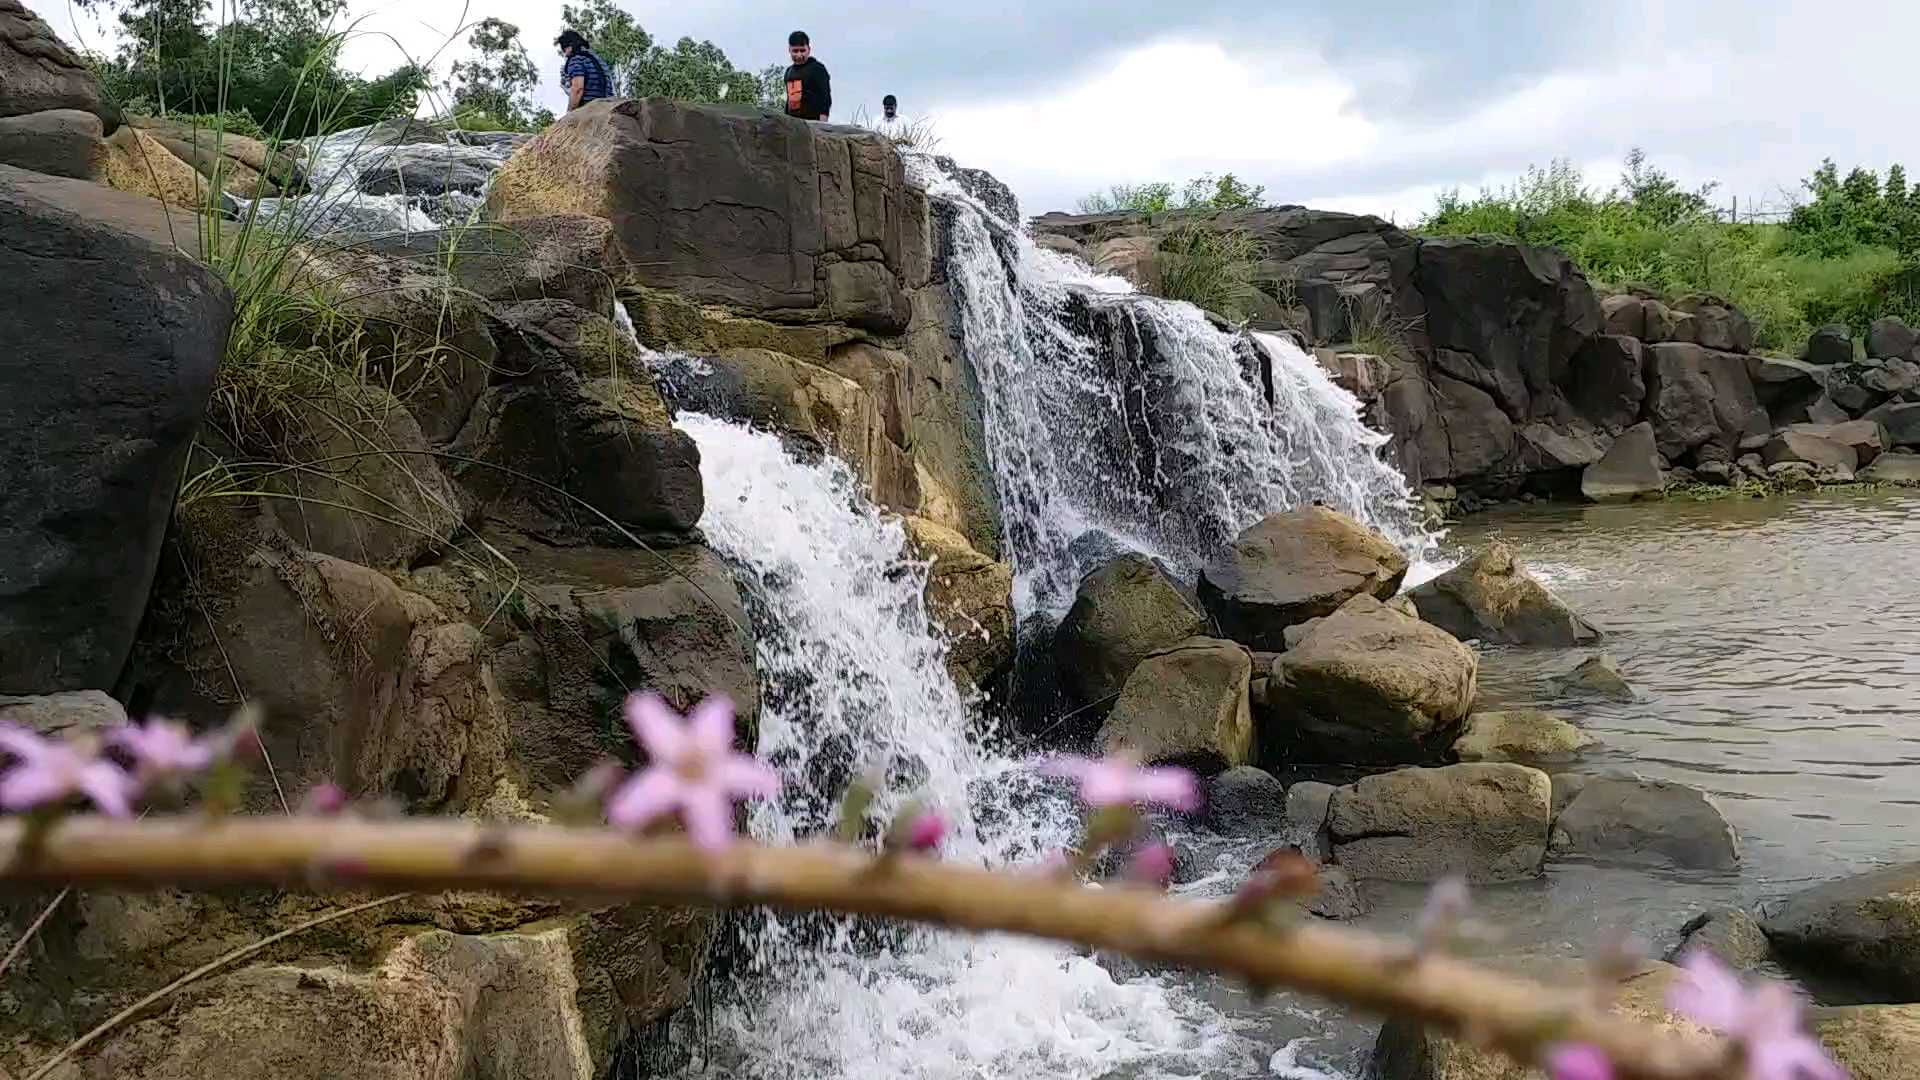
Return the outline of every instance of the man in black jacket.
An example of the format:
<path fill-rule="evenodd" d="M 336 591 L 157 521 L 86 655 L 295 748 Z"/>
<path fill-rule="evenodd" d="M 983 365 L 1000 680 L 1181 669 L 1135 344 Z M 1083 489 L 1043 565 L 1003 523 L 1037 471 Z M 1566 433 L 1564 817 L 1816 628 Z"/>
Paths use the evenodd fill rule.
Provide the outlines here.
<path fill-rule="evenodd" d="M 785 73 L 786 114 L 805 120 L 827 122 L 831 106 L 830 76 L 825 66 L 812 57 L 809 37 L 804 31 L 794 31 L 789 37 L 789 52 L 792 63 Z"/>

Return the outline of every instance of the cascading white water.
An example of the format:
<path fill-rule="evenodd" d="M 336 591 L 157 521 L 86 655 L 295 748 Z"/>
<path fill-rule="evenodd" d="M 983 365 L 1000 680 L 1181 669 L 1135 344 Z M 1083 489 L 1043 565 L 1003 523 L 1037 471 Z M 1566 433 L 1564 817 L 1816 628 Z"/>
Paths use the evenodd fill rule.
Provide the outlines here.
<path fill-rule="evenodd" d="M 1016 571 L 1020 612 L 1058 615 L 1070 603 L 1081 573 L 1120 546 L 1145 551 L 1190 574 L 1233 536 L 1268 513 L 1319 500 L 1379 529 L 1417 558 L 1432 540 L 1416 523 L 1406 482 L 1378 453 L 1386 438 L 1366 428 L 1353 396 L 1338 388 L 1310 357 L 1284 339 L 1260 334 L 1252 341 L 1218 330 L 1198 308 L 1141 296 L 1121 279 L 1093 274 L 1083 263 L 1037 247 L 1018 227 L 1000 221 L 930 162 L 914 158 L 914 175 L 952 215 L 947 272 L 961 319 L 965 352 L 981 384 L 987 443 L 999 487 L 1004 530 Z M 1272 401 L 1249 369 L 1249 364 L 1271 369 Z"/>
<path fill-rule="evenodd" d="M 757 805 L 750 820 L 756 836 L 777 841 L 816 831 L 830 819 L 846 776 L 879 769 L 891 779 L 879 809 L 889 814 L 910 797 L 926 798 L 956 822 L 945 856 L 995 866 L 1025 863 L 1070 844 L 1076 827 L 1069 801 L 1015 762 L 988 749 L 944 665 L 946 647 L 930 629 L 923 598 L 928 567 L 906 553 L 903 530 L 866 501 L 852 472 L 835 459 L 808 465 L 791 456 L 775 435 L 695 414 L 676 421 L 699 445 L 708 506 L 700 524 L 710 543 L 742 569 L 759 612 L 758 663 L 767 688 L 761 717 L 760 754 L 781 766 L 788 790 L 779 802 Z M 825 940 L 796 941 L 790 924 L 768 919 L 753 931 L 749 966 L 761 973 L 738 997 L 716 1005 L 700 1074 L 752 1078 L 968 1078 L 1247 1075 L 1266 1056 L 1227 1019 L 1187 989 L 1154 977 L 1118 978 L 1089 957 L 1026 939 L 919 931 L 863 947 L 844 931 Z"/>
<path fill-rule="evenodd" d="M 346 234 L 363 235 L 430 230 L 473 219 L 482 207 L 484 193 L 452 189 L 438 194 L 410 193 L 378 194 L 363 190 L 363 178 L 387 165 L 396 155 L 403 156 L 417 175 L 432 175 L 438 170 L 464 169 L 490 175 L 511 155 L 511 144 L 494 139 L 483 145 L 467 145 L 450 132 L 445 143 L 390 145 L 385 141 L 393 136 L 392 125 L 372 125 L 302 140 L 302 165 L 308 180 L 308 193 L 293 197 L 266 197 L 251 201 L 259 221 L 310 235 Z"/>

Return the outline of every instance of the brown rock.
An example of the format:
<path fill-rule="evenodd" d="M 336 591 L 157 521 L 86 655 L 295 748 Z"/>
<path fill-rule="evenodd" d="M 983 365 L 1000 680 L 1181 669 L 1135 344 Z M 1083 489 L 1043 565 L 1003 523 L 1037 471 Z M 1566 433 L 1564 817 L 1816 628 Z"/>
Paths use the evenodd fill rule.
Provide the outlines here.
<path fill-rule="evenodd" d="M 1276 651 L 1284 648 L 1284 629 L 1308 619 L 1330 615 L 1349 599 L 1361 594 L 1384 600 L 1395 594 L 1408 568 L 1408 559 L 1386 539 L 1344 514 L 1319 505 L 1271 515 L 1242 533 L 1231 548 L 1202 569 L 1199 596 L 1226 636 L 1257 649 Z"/>
<path fill-rule="evenodd" d="M 207 183 L 192 166 L 181 160 L 147 133 L 124 125 L 106 140 L 108 151 L 104 172 L 105 182 L 115 189 L 156 199 L 173 206 L 194 210 L 206 208 L 213 199 Z"/>
<path fill-rule="evenodd" d="M 103 139 L 100 119 L 92 113 L 75 109 L 59 109 L 17 116 L 0 116 L 0 163 L 46 174 L 85 180 L 96 180 L 106 171 L 108 148 Z"/>
<path fill-rule="evenodd" d="M 1565 647 L 1589 643 L 1601 637 L 1596 630 L 1522 567 L 1506 544 L 1494 540 L 1474 556 L 1435 579 L 1415 588 L 1411 594 L 1421 618 L 1460 638 L 1520 645 Z"/>
<path fill-rule="evenodd" d="M 118 123 L 118 110 L 104 101 L 95 76 L 84 60 L 60 40 L 49 25 L 18 0 L 0 0 L 0 116 L 22 115 L 50 110 L 73 109 L 95 114 L 109 127 Z"/>
<path fill-rule="evenodd" d="M 1852 1080 L 1904 1080 L 1913 1075 L 1916 1063 L 1920 1061 L 1920 1005 L 1863 1005 L 1812 1009 L 1808 1018 L 1813 1033 Z"/>
<path fill-rule="evenodd" d="M 948 666 L 958 678 L 979 687 L 1012 662 L 1015 644 L 1011 565 L 991 559 L 973 549 L 960 534 L 940 524 L 910 516 L 904 520 L 910 545 L 920 558 L 932 560 L 927 587 L 927 608 L 949 642 Z"/>
<path fill-rule="evenodd" d="M 1128 553 L 1115 558 L 1085 577 L 1080 583 L 1074 603 L 1055 635 L 1054 648 L 1062 676 L 1084 704 L 1105 701 L 1120 692 L 1135 667 L 1149 654 L 1203 633 L 1207 620 L 1149 557 Z"/>
<path fill-rule="evenodd" d="M 1436 768 L 1411 768 L 1370 776 L 1335 792 L 1328 821 L 1334 860 L 1361 878 L 1416 882 L 1433 881 L 1458 873 L 1474 884 L 1513 881 L 1538 876 L 1546 852 L 1552 785 L 1544 772 L 1514 764 L 1465 764 Z"/>
<path fill-rule="evenodd" d="M 1248 698 L 1252 661 L 1246 650 L 1233 642 L 1197 637 L 1148 656 L 1134 669 L 1097 739 L 1102 754 L 1128 753 L 1145 762 L 1181 762 L 1213 771 L 1246 763 L 1251 759 L 1253 730 Z"/>

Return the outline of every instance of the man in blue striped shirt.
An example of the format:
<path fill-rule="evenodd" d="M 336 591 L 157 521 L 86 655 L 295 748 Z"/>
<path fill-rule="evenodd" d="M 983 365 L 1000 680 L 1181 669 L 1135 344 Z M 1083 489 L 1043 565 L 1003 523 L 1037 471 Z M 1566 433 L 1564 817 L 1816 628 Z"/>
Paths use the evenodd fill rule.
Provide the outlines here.
<path fill-rule="evenodd" d="M 568 93 L 568 112 L 590 101 L 612 96 L 612 81 L 611 74 L 605 63 L 590 50 L 588 39 L 577 30 L 567 29 L 555 41 L 565 59 L 561 79 L 563 87 Z"/>

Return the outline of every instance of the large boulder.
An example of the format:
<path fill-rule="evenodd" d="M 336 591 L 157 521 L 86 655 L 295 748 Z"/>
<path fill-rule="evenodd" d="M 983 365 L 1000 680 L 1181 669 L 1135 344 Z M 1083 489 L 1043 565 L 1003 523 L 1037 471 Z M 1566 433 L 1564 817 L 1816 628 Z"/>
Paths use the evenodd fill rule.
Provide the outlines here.
<path fill-rule="evenodd" d="M 1634 337 L 1609 333 L 1596 336 L 1573 357 L 1566 393 L 1575 411 L 1603 431 L 1617 433 L 1634 424 L 1640 415 L 1646 395 L 1644 345 Z"/>
<path fill-rule="evenodd" d="M 1776 435 L 1764 445 L 1761 452 L 1764 461 L 1770 466 L 1785 462 L 1801 462 L 1818 468 L 1831 470 L 1851 480 L 1858 458 L 1853 448 L 1815 434 L 1789 429 Z"/>
<path fill-rule="evenodd" d="M 1282 782 L 1264 770 L 1251 766 L 1236 766 L 1220 773 L 1207 783 L 1204 822 L 1211 829 L 1223 835 L 1272 837 L 1285 831 L 1288 817 L 1287 789 Z"/>
<path fill-rule="evenodd" d="M 1207 620 L 1151 557 L 1128 552 L 1104 564 L 1081 580 L 1074 602 L 1054 636 L 1054 653 L 1063 679 L 1085 704 L 1100 702 L 1117 695 L 1138 663 L 1151 653 L 1205 632 Z"/>
<path fill-rule="evenodd" d="M 1744 313 L 1723 299 L 1705 294 L 1683 296 L 1673 307 L 1694 317 L 1694 341 L 1706 348 L 1737 353 L 1749 353 L 1754 343 L 1755 333 L 1751 320 Z"/>
<path fill-rule="evenodd" d="M 1906 453 L 1881 455 L 1870 465 L 1856 474 L 1856 478 L 1863 482 L 1891 484 L 1901 486 L 1920 486 L 1920 455 Z"/>
<path fill-rule="evenodd" d="M 1834 365 L 1851 363 L 1854 357 L 1854 345 L 1849 328 L 1843 324 L 1830 324 L 1818 328 L 1810 335 L 1804 354 L 1804 359 L 1818 365 Z"/>
<path fill-rule="evenodd" d="M 509 223 L 485 222 L 441 230 L 419 230 L 368 238 L 355 246 L 374 253 L 403 259 L 446 272 L 459 287 L 487 300 L 506 303 L 540 300 L 565 300 L 589 311 L 610 318 L 614 316 L 614 282 L 620 268 L 611 224 L 603 219 L 578 215 L 521 218 Z"/>
<path fill-rule="evenodd" d="M 1920 446 L 1920 402 L 1891 402 L 1873 409 L 1865 414 L 1863 419 L 1875 422 L 1884 427 L 1889 445 L 1911 447 Z"/>
<path fill-rule="evenodd" d="M 1469 711 L 1476 692 L 1477 660 L 1473 652 L 1447 633 L 1363 595 L 1316 623 L 1298 644 L 1275 660 L 1268 686 L 1269 707 L 1263 721 L 1263 742 L 1272 750 L 1312 760 L 1393 763 L 1437 757 L 1451 743 L 1456 727 Z"/>
<path fill-rule="evenodd" d="M 1650 346 L 1648 411 L 1659 452 L 1672 460 L 1710 443 L 1730 455 L 1744 438 L 1769 432 L 1772 424 L 1755 392 L 1745 356 L 1685 343 L 1666 343 Z"/>
<path fill-rule="evenodd" d="M 705 508 L 698 449 L 688 435 L 676 429 L 636 348 L 607 320 L 563 301 L 530 301 L 500 311 L 500 368 L 494 384 L 484 390 L 454 445 L 453 476 L 482 502 L 489 516 L 541 535 L 610 544 L 626 543 L 633 534 L 677 539 L 690 534 Z"/>
<path fill-rule="evenodd" d="M 1653 426 L 1648 422 L 1641 422 L 1621 433 L 1601 460 L 1588 467 L 1582 474 L 1581 491 L 1584 497 L 1593 502 L 1620 501 L 1661 494 L 1665 486 Z"/>
<path fill-rule="evenodd" d="M 412 146 L 404 145 L 370 151 L 362 156 L 357 173 L 359 190 L 367 194 L 386 195 L 440 195 L 452 192 L 475 194 L 484 189 L 499 165 L 499 158 L 485 149 L 450 146 Z"/>
<path fill-rule="evenodd" d="M 1248 696 L 1253 661 L 1245 649 L 1233 642 L 1206 638 L 1195 638 L 1145 657 L 1133 671 L 1096 739 L 1102 753 L 1128 753 L 1143 761 L 1175 762 L 1213 771 L 1250 762 L 1253 749 L 1253 729 Z"/>
<path fill-rule="evenodd" d="M 59 109 L 17 116 L 0 116 L 0 163 L 46 174 L 85 180 L 97 180 L 105 171 L 109 149 L 103 139 L 100 119 L 92 113 L 74 109 Z"/>
<path fill-rule="evenodd" d="M 1920 346 L 1920 332 L 1896 316 L 1886 316 L 1874 320 L 1870 325 L 1866 343 L 1866 355 L 1871 358 L 1894 358 L 1920 362 L 1920 353 L 1916 353 L 1916 348 Z"/>
<path fill-rule="evenodd" d="M 1899 1001 L 1920 998 L 1920 863 L 1908 863 L 1830 882 L 1795 895 L 1762 923 L 1776 950 L 1818 972 L 1865 981 Z"/>
<path fill-rule="evenodd" d="M 1535 708 L 1521 710 L 1477 712 L 1470 717 L 1462 733 L 1452 746 L 1453 755 L 1464 762 L 1560 759 L 1599 744 L 1597 739 L 1553 714 Z"/>
<path fill-rule="evenodd" d="M 101 177 L 107 185 L 124 192 L 154 198 L 169 205 L 198 212 L 220 202 L 204 177 L 146 132 L 129 126 L 123 126 L 106 140 L 107 154 Z"/>
<path fill-rule="evenodd" d="M 1524 880 L 1540 873 L 1548 842 L 1552 785 L 1544 772 L 1514 764 L 1463 764 L 1436 768 L 1411 768 L 1367 777 L 1334 793 L 1328 822 L 1335 861 L 1360 878 L 1421 882 L 1462 874 L 1471 884 Z"/>
<path fill-rule="evenodd" d="M 1438 577 L 1412 590 L 1411 595 L 1421 618 L 1459 638 L 1506 644 L 1563 647 L 1591 643 L 1601 634 L 1522 567 L 1509 547 L 1495 540 L 1479 552 Z"/>
<path fill-rule="evenodd" d="M 911 314 L 906 282 L 906 232 L 925 229 L 922 222 L 908 222 L 904 166 L 894 147 L 880 136 L 843 127 L 821 127 L 782 116 L 660 98 L 598 101 L 572 112 L 520 149 L 494 179 L 487 200 L 492 216 L 502 220 L 567 213 L 601 217 L 613 222 L 626 282 L 673 291 L 692 299 L 802 318 L 839 321 L 882 332 L 903 332 Z"/>
<path fill-rule="evenodd" d="M 1807 1016 L 1812 1032 L 1852 1080 L 1903 1080 L 1913 1074 L 1920 1057 L 1920 1005 L 1864 1005 L 1814 1008 Z"/>
<path fill-rule="evenodd" d="M 18 0 L 0 0 L 0 117 L 67 109 L 84 111 L 98 116 L 109 128 L 118 124 L 118 111 L 104 100 L 95 76 L 85 60 L 63 43 L 46 22 Z"/>
<path fill-rule="evenodd" d="M 1448 373 L 1491 394 L 1510 417 L 1528 419 L 1552 415 L 1574 355 L 1603 328 L 1600 304 L 1584 275 L 1558 249 L 1531 246 L 1489 237 L 1432 237 L 1421 239 L 1413 279 L 1426 305 L 1426 332 L 1435 350 L 1449 350 L 1470 362 L 1471 371 Z"/>
<path fill-rule="evenodd" d="M 1740 863 L 1736 834 L 1712 799 L 1697 789 L 1669 782 L 1599 777 L 1587 780 L 1555 820 L 1551 846 L 1556 853 L 1592 856 L 1612 861 L 1633 860 L 1664 862 L 1687 869 L 1732 870 Z"/>
<path fill-rule="evenodd" d="M 1788 427 L 1786 433 L 1816 437 L 1852 449 L 1859 467 L 1867 466 L 1882 454 L 1889 444 L 1886 431 L 1877 420 L 1864 419 L 1830 424 L 1795 424 Z"/>
<path fill-rule="evenodd" d="M 36 693 L 112 686 L 128 656 L 151 587 L 184 458 L 203 415 L 233 315 L 232 294 L 211 270 L 178 253 L 77 211 L 136 199 L 82 181 L 39 177 L 0 165 L 0 337 L 0 430 L 10 433 L 0 455 L 0 693 Z"/>
<path fill-rule="evenodd" d="M 983 685 L 1013 661 L 1015 621 L 1012 600 L 1012 567 L 976 551 L 958 532 L 923 518 L 907 517 L 904 522 L 909 543 L 918 557 L 932 561 L 925 595 L 930 615 L 943 632 L 949 645 L 948 666 L 962 681 L 977 686 Z"/>
<path fill-rule="evenodd" d="M 1242 533 L 1231 546 L 1202 570 L 1198 591 L 1202 601 L 1225 635 L 1254 649 L 1277 651 L 1283 649 L 1285 628 L 1332 613 L 1349 599 L 1361 593 L 1383 601 L 1396 593 L 1409 565 L 1407 557 L 1382 536 L 1341 512 L 1317 505 L 1271 515 Z"/>

